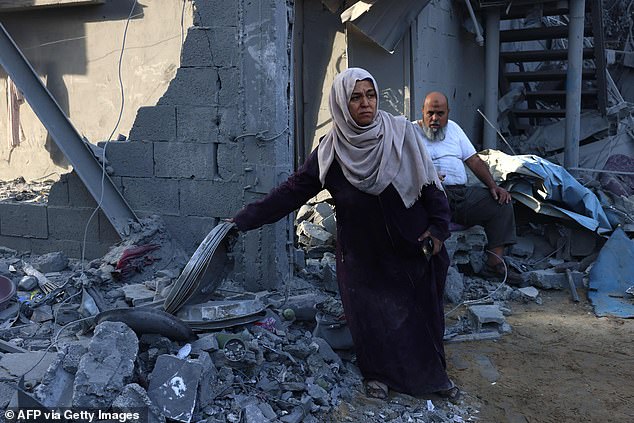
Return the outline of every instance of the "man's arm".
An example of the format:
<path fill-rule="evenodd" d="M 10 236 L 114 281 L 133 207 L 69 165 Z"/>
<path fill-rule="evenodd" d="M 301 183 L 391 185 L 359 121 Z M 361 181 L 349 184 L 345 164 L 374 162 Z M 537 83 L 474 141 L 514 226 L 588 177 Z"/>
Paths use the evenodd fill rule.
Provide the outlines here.
<path fill-rule="evenodd" d="M 464 162 L 482 183 L 486 185 L 494 199 L 498 201 L 499 204 L 505 204 L 511 201 L 511 194 L 503 188 L 498 186 L 495 182 L 485 162 L 476 154 L 474 154 L 466 160 Z"/>

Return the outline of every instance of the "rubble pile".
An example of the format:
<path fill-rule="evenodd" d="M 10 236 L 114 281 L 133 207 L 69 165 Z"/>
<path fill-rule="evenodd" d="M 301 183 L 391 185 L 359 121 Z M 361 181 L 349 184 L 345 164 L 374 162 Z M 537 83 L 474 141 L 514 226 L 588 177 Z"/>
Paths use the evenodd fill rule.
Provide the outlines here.
<path fill-rule="evenodd" d="M 24 178 L 20 177 L 10 181 L 0 181 L 0 201 L 4 201 L 8 200 L 12 201 L 27 202 L 45 203 L 47 202 L 51 187 L 55 182 L 54 180 L 50 179 L 39 181 L 33 181 L 27 182 Z"/>
<path fill-rule="evenodd" d="M 0 274 L 17 284 L 17 293 L 0 312 L 0 404 L 4 407 L 35 406 L 48 408 L 71 407 L 132 414 L 140 412 L 139 421 L 220 422 L 309 422 L 334 421 L 367 422 L 465 422 L 478 411 L 463 402 L 456 405 L 437 398 L 427 399 L 395 394 L 386 402 L 366 398 L 340 301 L 333 295 L 314 285 L 314 281 L 296 279 L 288 292 L 240 292 L 232 281 L 226 280 L 214 295 L 214 301 L 227 306 L 219 316 L 216 329 L 192 332 L 179 318 L 160 311 L 160 306 L 186 264 L 182 253 L 170 240 L 156 216 L 130 227 L 130 235 L 102 258 L 86 264 L 57 253 L 37 256 L 5 249 L 0 250 Z M 247 311 L 254 319 L 237 320 L 230 313 L 244 313 L 249 302 L 259 302 L 263 307 Z M 325 251 L 319 261 L 324 261 L 333 252 Z"/>
<path fill-rule="evenodd" d="M 310 200 L 297 211 L 295 222 L 298 248 L 295 255 L 295 268 L 299 276 L 317 282 L 328 292 L 337 293 L 335 246 L 337 234 L 336 221 L 336 215 L 330 194 L 326 191 L 322 191 L 317 196 Z"/>

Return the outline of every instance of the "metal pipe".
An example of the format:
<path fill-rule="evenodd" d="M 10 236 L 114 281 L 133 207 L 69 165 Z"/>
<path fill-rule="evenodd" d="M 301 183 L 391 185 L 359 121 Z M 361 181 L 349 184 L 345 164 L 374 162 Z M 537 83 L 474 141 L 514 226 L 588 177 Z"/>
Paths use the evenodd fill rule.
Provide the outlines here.
<path fill-rule="evenodd" d="M 564 154 L 564 167 L 568 169 L 579 166 L 579 150 L 581 103 L 582 75 L 583 63 L 583 48 L 585 4 L 585 0 L 570 0 L 569 19 L 568 48 L 568 63 L 566 81 L 566 120 Z"/>
<path fill-rule="evenodd" d="M 486 32 L 487 40 L 485 48 L 485 114 L 493 123 L 497 123 L 498 115 L 498 91 L 499 69 L 500 39 L 499 28 L 500 30 L 500 11 L 498 7 L 487 10 L 486 15 Z M 484 149 L 495 149 L 497 144 L 497 138 L 495 129 L 484 123 L 483 140 L 483 145 Z"/>
<path fill-rule="evenodd" d="M 476 43 L 480 46 L 484 46 L 484 39 L 480 30 L 480 26 L 477 20 L 471 4 L 470 0 L 465 0 L 465 3 L 468 10 L 474 26 L 476 34 Z"/>

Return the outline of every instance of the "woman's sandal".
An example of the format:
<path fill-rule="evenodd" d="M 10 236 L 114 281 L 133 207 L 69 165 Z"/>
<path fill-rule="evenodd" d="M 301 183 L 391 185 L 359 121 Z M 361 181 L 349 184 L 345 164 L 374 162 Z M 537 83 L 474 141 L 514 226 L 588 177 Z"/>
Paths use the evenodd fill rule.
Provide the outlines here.
<path fill-rule="evenodd" d="M 365 392 L 368 397 L 373 398 L 384 400 L 388 398 L 388 389 L 387 385 L 383 383 L 376 380 L 365 381 Z"/>
<path fill-rule="evenodd" d="M 454 384 L 452 387 L 445 390 L 441 390 L 436 392 L 436 394 L 442 398 L 447 400 L 453 403 L 457 402 L 460 399 L 461 393 L 460 389 Z"/>

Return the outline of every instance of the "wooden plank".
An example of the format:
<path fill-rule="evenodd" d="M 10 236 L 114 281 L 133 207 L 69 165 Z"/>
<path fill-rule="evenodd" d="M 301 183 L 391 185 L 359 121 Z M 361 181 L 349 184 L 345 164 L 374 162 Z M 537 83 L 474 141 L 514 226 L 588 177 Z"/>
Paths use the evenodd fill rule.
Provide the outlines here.
<path fill-rule="evenodd" d="M 0 0 L 0 12 L 21 11 L 31 10 L 37 8 L 51 8 L 73 6 L 80 6 L 102 4 L 106 1 L 104 0 L 32 0 L 28 1 L 20 0 Z"/>

